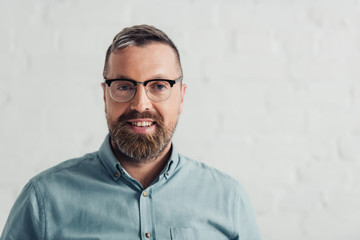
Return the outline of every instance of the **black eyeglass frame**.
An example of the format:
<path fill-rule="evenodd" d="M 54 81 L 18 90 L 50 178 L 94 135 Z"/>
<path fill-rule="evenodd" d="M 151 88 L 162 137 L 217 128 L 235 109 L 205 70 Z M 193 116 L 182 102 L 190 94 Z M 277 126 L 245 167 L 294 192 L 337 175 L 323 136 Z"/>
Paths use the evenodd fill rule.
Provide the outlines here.
<path fill-rule="evenodd" d="M 115 81 L 127 81 L 133 83 L 135 88 L 136 88 L 137 85 L 140 84 L 144 85 L 145 88 L 147 84 L 151 82 L 158 81 L 165 81 L 169 83 L 171 88 L 175 84 L 183 79 L 183 76 L 180 77 L 174 80 L 164 79 L 153 79 L 142 82 L 140 82 L 130 79 L 122 79 L 124 78 L 116 79 L 104 79 L 106 84 L 109 88 L 111 84 L 111 83 Z"/>

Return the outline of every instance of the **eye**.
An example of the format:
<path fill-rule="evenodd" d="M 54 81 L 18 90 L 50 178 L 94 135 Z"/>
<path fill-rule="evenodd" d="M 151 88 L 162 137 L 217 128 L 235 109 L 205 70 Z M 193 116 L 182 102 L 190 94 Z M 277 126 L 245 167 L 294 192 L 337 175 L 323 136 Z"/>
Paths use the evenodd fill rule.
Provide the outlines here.
<path fill-rule="evenodd" d="M 117 90 L 128 90 L 129 88 L 129 86 L 123 85 L 118 85 L 117 88 Z"/>
<path fill-rule="evenodd" d="M 166 81 L 158 80 L 160 81 L 154 81 L 149 83 L 148 86 L 150 90 L 150 91 L 159 92 L 168 90 L 170 88 L 170 84 Z"/>
<path fill-rule="evenodd" d="M 134 90 L 134 86 L 131 82 L 125 81 L 117 81 L 112 84 L 114 84 L 113 86 L 114 90 L 119 91 L 130 91 Z"/>

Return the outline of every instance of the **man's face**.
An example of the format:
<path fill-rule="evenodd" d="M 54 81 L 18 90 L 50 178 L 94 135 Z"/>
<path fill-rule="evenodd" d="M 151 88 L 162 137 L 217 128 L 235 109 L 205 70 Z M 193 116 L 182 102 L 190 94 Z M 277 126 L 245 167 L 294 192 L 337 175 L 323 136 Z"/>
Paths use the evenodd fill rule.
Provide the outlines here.
<path fill-rule="evenodd" d="M 152 102 L 147 96 L 143 85 L 137 85 L 137 90 L 135 96 L 127 102 L 120 103 L 113 100 L 110 95 L 108 86 L 103 85 L 106 116 L 113 148 L 115 152 L 123 155 L 129 160 L 136 162 L 148 161 L 154 159 L 166 150 L 170 149 L 171 143 L 171 138 L 176 126 L 179 114 L 182 112 L 183 99 L 186 87 L 179 82 L 172 87 L 172 92 L 170 98 L 162 102 Z M 167 45 L 160 43 L 151 43 L 143 47 L 131 46 L 111 54 L 108 61 L 107 79 L 115 79 L 122 78 L 131 79 L 140 82 L 153 79 L 164 79 L 175 80 L 181 76 L 181 72 L 179 64 L 174 51 Z"/>

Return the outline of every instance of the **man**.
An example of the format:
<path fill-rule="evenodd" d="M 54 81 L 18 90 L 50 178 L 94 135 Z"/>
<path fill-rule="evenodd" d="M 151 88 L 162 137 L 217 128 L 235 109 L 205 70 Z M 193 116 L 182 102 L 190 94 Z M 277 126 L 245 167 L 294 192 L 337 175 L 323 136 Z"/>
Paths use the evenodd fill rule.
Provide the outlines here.
<path fill-rule="evenodd" d="M 106 118 L 108 123 L 109 133 L 99 151 L 63 163 L 42 173 L 30 180 L 21 193 L 12 209 L 0 240 L 17 239 L 128 239 L 212 239 L 216 240 L 227 239 L 256 240 L 260 238 L 249 200 L 243 189 L 235 180 L 216 170 L 179 154 L 170 142 L 182 109 L 186 85 L 182 83 L 182 71 L 178 49 L 165 33 L 151 26 L 142 25 L 126 28 L 116 35 L 106 54 L 103 88 Z"/>

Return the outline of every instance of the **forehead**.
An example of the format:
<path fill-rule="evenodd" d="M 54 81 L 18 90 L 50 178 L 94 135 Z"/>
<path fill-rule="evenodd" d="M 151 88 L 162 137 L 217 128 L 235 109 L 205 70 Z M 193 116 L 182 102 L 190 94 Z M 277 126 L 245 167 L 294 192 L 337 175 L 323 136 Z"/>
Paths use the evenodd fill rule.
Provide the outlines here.
<path fill-rule="evenodd" d="M 162 75 L 170 77 L 177 77 L 179 74 L 179 65 L 177 56 L 171 47 L 162 43 L 151 43 L 144 46 L 130 46 L 112 53 L 110 55 L 108 63 L 109 67 L 107 77 L 109 78 L 123 76 L 135 78 L 147 78 L 152 76 L 150 75 Z"/>

